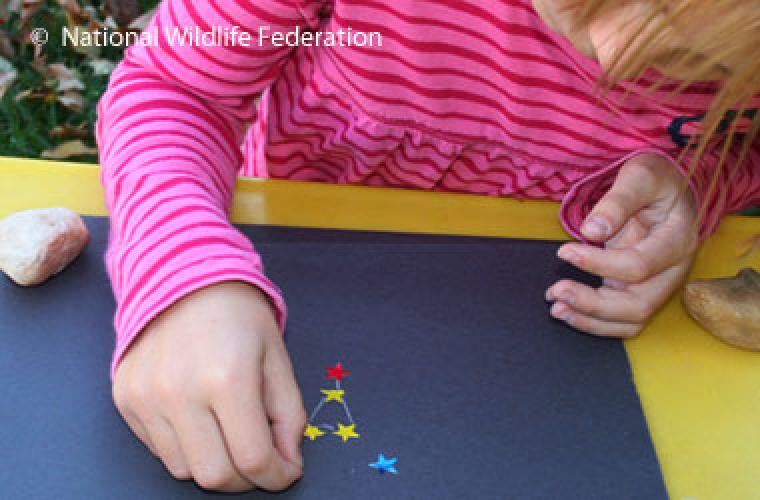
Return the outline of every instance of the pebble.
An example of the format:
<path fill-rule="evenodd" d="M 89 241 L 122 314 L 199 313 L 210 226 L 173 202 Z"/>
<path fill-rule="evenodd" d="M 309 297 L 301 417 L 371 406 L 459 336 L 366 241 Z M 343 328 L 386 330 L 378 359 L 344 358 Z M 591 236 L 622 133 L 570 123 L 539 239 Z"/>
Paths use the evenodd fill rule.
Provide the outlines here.
<path fill-rule="evenodd" d="M 694 281 L 686 286 L 683 297 L 686 308 L 693 318 L 716 337 L 732 345 L 753 350 L 760 350 L 760 274 L 752 268 L 743 269 L 736 277 Z"/>
<path fill-rule="evenodd" d="M 38 285 L 61 271 L 81 253 L 89 241 L 89 233 L 79 214 L 65 208 L 46 208 L 16 212 L 0 221 L 0 269 L 19 285 L 26 286 Z"/>

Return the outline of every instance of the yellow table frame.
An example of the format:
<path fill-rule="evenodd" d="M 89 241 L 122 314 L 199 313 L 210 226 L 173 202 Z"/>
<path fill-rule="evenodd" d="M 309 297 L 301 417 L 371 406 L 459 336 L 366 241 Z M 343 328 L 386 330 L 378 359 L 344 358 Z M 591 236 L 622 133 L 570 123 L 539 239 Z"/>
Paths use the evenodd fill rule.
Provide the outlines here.
<path fill-rule="evenodd" d="M 643 334 L 625 343 L 635 379 L 671 498 L 703 500 L 760 500 L 760 354 L 732 348 L 714 339 L 688 317 L 677 296 L 661 311 Z M 271 180 L 241 179 L 237 186 L 232 218 L 234 222 L 295 226 L 561 240 L 569 239 L 558 221 L 558 204 L 547 202 L 533 202 L 479 196 L 422 192 L 418 191 Z M 84 215 L 107 216 L 97 166 L 79 164 L 0 158 L 0 218 L 16 210 L 63 205 Z M 739 259 L 742 243 L 760 231 L 760 218 L 728 217 L 701 250 L 691 276 L 710 277 L 733 275 L 739 268 L 751 265 L 749 258 Z M 756 254 L 752 262 L 758 264 Z"/>

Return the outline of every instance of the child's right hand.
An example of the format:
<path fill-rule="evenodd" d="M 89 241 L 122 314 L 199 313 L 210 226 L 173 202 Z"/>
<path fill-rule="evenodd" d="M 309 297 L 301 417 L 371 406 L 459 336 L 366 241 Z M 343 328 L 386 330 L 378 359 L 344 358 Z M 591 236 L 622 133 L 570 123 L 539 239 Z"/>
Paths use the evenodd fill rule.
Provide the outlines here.
<path fill-rule="evenodd" d="M 303 474 L 300 448 L 306 415 L 286 349 L 267 299 L 257 288 L 242 282 L 225 282 L 196 291 L 170 307 L 146 327 L 127 352 L 114 376 L 113 395 L 117 407 L 132 430 L 177 479 L 194 479 L 202 488 L 232 492 L 244 491 L 257 487 L 269 490 L 282 490 L 295 481 Z"/>

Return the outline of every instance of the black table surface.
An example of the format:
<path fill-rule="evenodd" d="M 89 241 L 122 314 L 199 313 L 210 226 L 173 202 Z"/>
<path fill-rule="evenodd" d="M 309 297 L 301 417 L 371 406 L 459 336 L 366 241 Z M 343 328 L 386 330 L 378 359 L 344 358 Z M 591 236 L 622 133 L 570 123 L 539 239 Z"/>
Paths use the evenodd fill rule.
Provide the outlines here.
<path fill-rule="evenodd" d="M 579 499 L 654 500 L 667 495 L 622 342 L 585 336 L 550 318 L 543 296 L 546 287 L 562 276 L 594 282 L 554 258 L 558 243 L 548 242 L 241 226 L 262 254 L 268 274 L 283 290 L 290 311 L 286 339 L 308 411 L 318 405 L 321 389 L 334 388 L 324 369 L 340 361 L 350 373 L 341 384 L 361 438 L 345 442 L 329 434 L 304 443 L 305 475 L 296 485 L 280 495 L 254 491 L 243 498 L 322 499 Z M 203 491 L 190 482 L 176 482 L 130 432 L 112 405 L 108 372 L 113 342 L 112 316 L 115 308 L 103 263 L 108 227 L 107 218 L 86 218 L 93 241 L 71 267 L 42 286 L 23 289 L 0 277 L 0 378 L 4 387 L 0 408 L 0 499 L 173 499 L 229 497 Z M 368 466 L 380 453 L 397 459 L 398 475 L 382 474 Z M 338 405 L 331 402 L 319 415 L 321 421 L 346 423 Z"/>

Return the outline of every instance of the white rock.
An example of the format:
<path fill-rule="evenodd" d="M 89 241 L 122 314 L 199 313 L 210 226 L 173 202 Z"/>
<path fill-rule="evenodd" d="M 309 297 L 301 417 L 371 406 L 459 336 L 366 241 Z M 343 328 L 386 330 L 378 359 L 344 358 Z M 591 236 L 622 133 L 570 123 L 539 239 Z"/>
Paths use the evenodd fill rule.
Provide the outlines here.
<path fill-rule="evenodd" d="M 28 286 L 40 284 L 52 276 L 60 272 L 80 254 L 89 241 L 89 232 L 78 214 L 66 208 L 48 208 L 17 212 L 0 221 L 0 269 L 19 285 Z"/>

